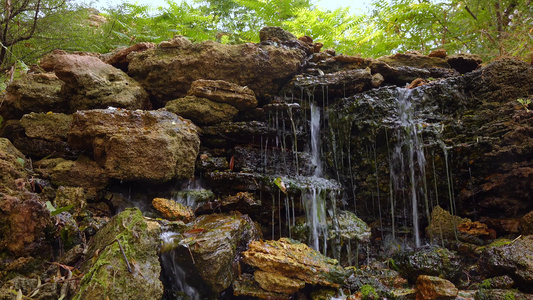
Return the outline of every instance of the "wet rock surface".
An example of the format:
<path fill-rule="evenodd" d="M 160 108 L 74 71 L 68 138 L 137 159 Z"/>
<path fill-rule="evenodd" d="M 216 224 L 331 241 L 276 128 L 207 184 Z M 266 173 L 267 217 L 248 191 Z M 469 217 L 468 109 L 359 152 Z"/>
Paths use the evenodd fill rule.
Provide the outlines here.
<path fill-rule="evenodd" d="M 225 45 L 212 42 L 193 43 L 181 35 L 156 45 L 140 44 L 108 55 L 68 54 L 59 50 L 43 60 L 43 68 L 56 73 L 27 74 L 14 81 L 0 100 L 0 200 L 0 272 L 2 297 L 14 299 L 19 288 L 26 297 L 41 299 L 97 297 L 96 291 L 111 291 L 114 298 L 130 297 L 152 299 L 231 299 L 247 297 L 266 299 L 339 299 L 342 291 L 350 299 L 394 298 L 414 299 L 416 279 L 437 276 L 419 287 L 418 298 L 433 298 L 439 282 L 448 287 L 451 280 L 460 289 L 455 299 L 497 299 L 531 299 L 530 253 L 532 172 L 532 69 L 529 64 L 505 58 L 482 66 L 477 56 L 436 51 L 427 56 L 412 52 L 375 59 L 334 53 L 307 36 L 297 38 L 280 28 L 266 28 L 259 44 Z M 137 205 L 147 217 L 129 227 L 141 214 L 124 208 Z M 336 261 L 285 237 L 311 244 Z M 46 285 L 32 297 L 38 275 Z M 160 225 L 169 236 L 158 234 Z M 166 105 L 166 109 L 141 111 Z M 155 253 L 163 243 L 159 259 Z M 262 233 L 269 241 L 258 240 Z M 442 245 L 422 247 L 425 243 Z"/>
<path fill-rule="evenodd" d="M 256 225 L 248 216 L 237 213 L 231 214 L 214 214 L 201 216 L 185 226 L 179 233 L 165 233 L 167 242 L 162 248 L 167 252 L 162 258 L 165 265 L 164 273 L 170 276 L 169 272 L 175 272 L 176 265 L 186 271 L 189 276 L 186 280 L 189 285 L 196 290 L 199 295 L 204 298 L 213 298 L 231 285 L 238 268 L 238 254 L 247 247 L 249 242 L 260 238 L 260 233 Z M 171 290 L 179 287 L 171 283 L 166 287 Z"/>
<path fill-rule="evenodd" d="M 481 262 L 484 267 L 491 271 L 491 274 L 498 276 L 499 275 L 507 275 L 514 279 L 517 285 L 523 290 L 529 292 L 533 292 L 533 236 L 529 235 L 527 236 L 523 236 L 511 242 L 500 245 L 490 246 L 486 247 L 481 256 Z"/>
<path fill-rule="evenodd" d="M 290 239 L 283 238 L 277 241 L 257 241 L 250 243 L 249 249 L 242 253 L 244 262 L 266 272 L 276 273 L 289 278 L 295 278 L 310 284 L 317 284 L 326 286 L 339 287 L 346 277 L 346 273 L 342 267 L 338 265 L 337 261 L 322 255 L 316 251 L 301 243 Z"/>
<path fill-rule="evenodd" d="M 137 208 L 126 210 L 116 216 L 96 234 L 88 248 L 86 255 L 87 259 L 82 267 L 84 275 L 80 283 L 80 288 L 74 299 L 102 299 L 106 297 L 119 299 L 161 299 L 163 292 L 163 286 L 159 278 L 161 270 L 157 253 L 159 241 L 160 228 L 144 220 L 142 214 Z"/>

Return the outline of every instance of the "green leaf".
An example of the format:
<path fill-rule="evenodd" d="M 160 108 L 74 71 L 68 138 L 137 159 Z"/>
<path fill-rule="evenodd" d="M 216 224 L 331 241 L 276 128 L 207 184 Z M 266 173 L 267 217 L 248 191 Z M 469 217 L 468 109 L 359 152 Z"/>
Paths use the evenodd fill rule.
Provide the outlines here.
<path fill-rule="evenodd" d="M 25 159 L 18 157 L 16 159 L 18 163 L 19 163 L 24 167 L 26 162 Z"/>
<path fill-rule="evenodd" d="M 275 185 L 285 194 L 287 194 L 287 189 L 285 184 L 280 177 L 279 177 L 274 180 Z"/>
<path fill-rule="evenodd" d="M 47 208 L 50 212 L 52 216 L 54 216 L 66 211 L 67 211 L 73 208 L 73 204 L 69 205 L 63 207 L 57 208 L 54 207 L 50 201 L 48 201 L 45 203 Z"/>

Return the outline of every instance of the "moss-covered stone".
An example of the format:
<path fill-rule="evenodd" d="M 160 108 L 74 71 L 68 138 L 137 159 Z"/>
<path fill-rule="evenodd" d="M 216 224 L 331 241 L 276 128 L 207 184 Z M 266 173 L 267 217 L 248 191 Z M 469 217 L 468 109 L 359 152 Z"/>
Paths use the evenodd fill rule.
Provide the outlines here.
<path fill-rule="evenodd" d="M 137 208 L 128 209 L 117 215 L 103 228 L 95 235 L 88 249 L 85 262 L 82 266 L 82 270 L 85 274 L 81 281 L 79 291 L 74 298 L 78 300 L 85 299 L 161 299 L 163 292 L 163 286 L 159 279 L 161 269 L 157 253 L 160 231 L 159 227 L 150 226 Z"/>

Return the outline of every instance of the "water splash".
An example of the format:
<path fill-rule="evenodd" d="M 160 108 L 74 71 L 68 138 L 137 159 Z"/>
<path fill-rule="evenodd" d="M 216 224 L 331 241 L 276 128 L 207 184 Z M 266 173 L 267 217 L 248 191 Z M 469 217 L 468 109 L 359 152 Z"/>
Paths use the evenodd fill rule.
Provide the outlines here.
<path fill-rule="evenodd" d="M 168 285 L 165 285 L 165 288 L 175 292 L 182 292 L 189 296 L 189 300 L 199 300 L 201 299 L 199 291 L 193 287 L 189 285 L 186 281 L 187 275 L 185 271 L 177 262 L 176 253 L 175 251 L 169 251 L 171 252 L 161 253 L 160 257 L 161 261 L 162 271 L 165 275 L 165 279 L 168 280 Z M 164 232 L 159 236 L 164 244 L 169 244 L 174 243 L 174 240 L 178 234 L 173 232 Z"/>

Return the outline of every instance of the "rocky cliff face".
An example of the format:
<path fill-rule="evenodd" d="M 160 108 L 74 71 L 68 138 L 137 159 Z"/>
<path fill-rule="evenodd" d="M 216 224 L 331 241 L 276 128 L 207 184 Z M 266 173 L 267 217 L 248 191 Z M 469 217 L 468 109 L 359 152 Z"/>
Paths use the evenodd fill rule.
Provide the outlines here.
<path fill-rule="evenodd" d="M 417 282 L 418 296 L 426 299 L 442 286 L 455 296 L 467 288 L 479 298 L 512 288 L 531 293 L 533 269 L 527 259 L 532 224 L 533 158 L 533 67 L 523 62 L 505 59 L 483 65 L 475 55 L 458 55 L 406 53 L 373 59 L 335 54 L 332 50 L 323 50 L 308 37 L 298 39 L 278 28 L 266 28 L 259 44 L 226 45 L 210 42 L 195 44 L 180 36 L 158 45 L 142 44 L 118 51 L 106 62 L 93 55 L 57 51 L 41 60 L 45 73 L 27 74 L 10 85 L 1 101 L 0 174 L 0 299 L 12 299 L 18 293 L 38 299 L 112 297 L 117 298 L 176 299 L 186 294 L 191 299 L 231 299 L 240 295 L 268 299 L 330 299 L 338 287 L 354 297 L 400 297 L 407 285 Z M 437 244 L 441 247 L 417 248 L 423 244 Z M 366 264 L 364 269 L 342 268 Z"/>

